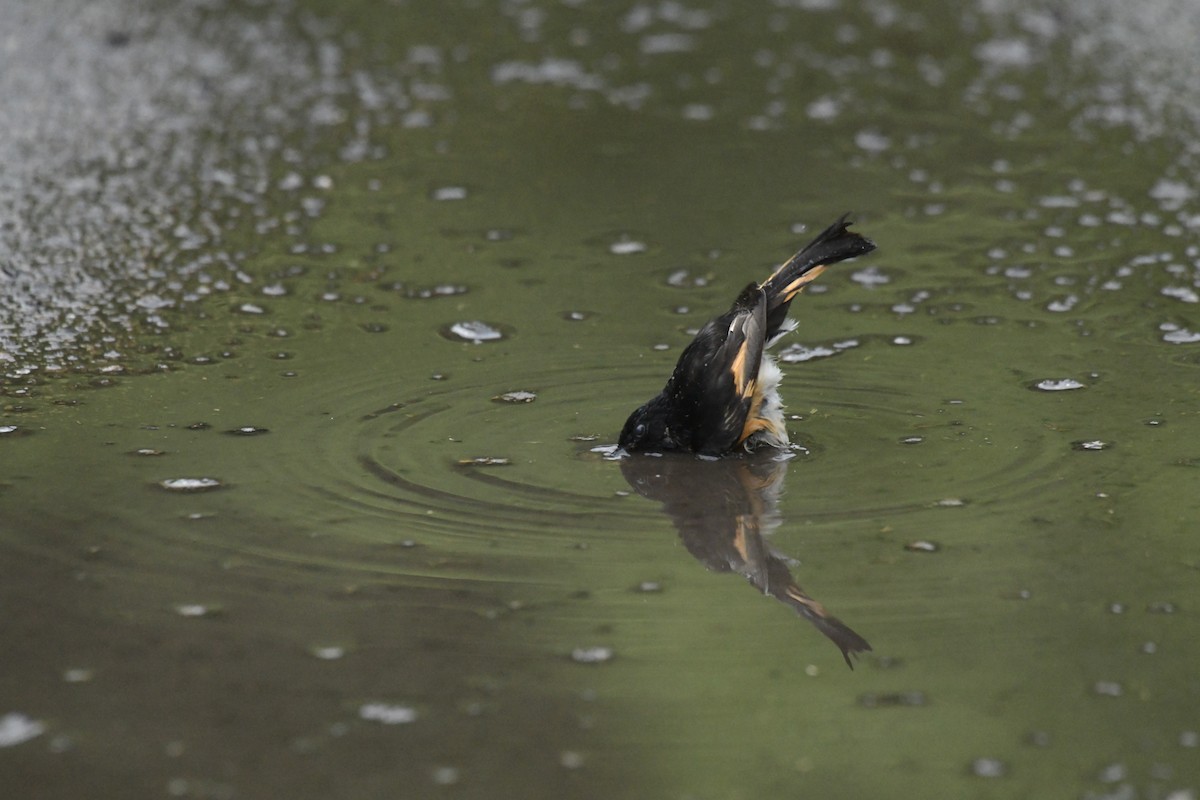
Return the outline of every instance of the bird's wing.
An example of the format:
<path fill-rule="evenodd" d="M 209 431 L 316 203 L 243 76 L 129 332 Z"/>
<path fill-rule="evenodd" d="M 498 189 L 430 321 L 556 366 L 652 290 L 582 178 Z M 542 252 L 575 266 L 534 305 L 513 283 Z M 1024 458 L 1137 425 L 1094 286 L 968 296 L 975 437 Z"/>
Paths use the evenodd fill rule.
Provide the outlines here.
<path fill-rule="evenodd" d="M 694 427 L 694 450 L 704 454 L 719 454 L 729 451 L 739 440 L 754 397 L 765 342 L 767 301 L 766 295 L 757 285 L 751 284 L 744 290 L 728 313 L 710 323 L 697 338 L 697 353 L 689 375 L 691 395 L 698 399 L 693 411 Z"/>

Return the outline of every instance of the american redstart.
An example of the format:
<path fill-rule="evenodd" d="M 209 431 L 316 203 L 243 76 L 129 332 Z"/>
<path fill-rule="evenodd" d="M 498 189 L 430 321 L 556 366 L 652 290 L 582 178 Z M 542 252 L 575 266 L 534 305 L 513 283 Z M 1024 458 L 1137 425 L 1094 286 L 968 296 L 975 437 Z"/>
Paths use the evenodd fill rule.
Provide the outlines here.
<path fill-rule="evenodd" d="M 797 325 L 786 317 L 791 300 L 831 264 L 871 252 L 876 246 L 871 240 L 849 230 L 848 215 L 844 215 L 780 267 L 761 284 L 751 283 L 744 289 L 728 312 L 708 322 L 682 353 L 663 391 L 630 414 L 619 437 L 619 446 L 629 452 L 683 451 L 712 457 L 762 445 L 784 447 L 789 443 L 778 388 L 783 372 L 765 350 Z"/>

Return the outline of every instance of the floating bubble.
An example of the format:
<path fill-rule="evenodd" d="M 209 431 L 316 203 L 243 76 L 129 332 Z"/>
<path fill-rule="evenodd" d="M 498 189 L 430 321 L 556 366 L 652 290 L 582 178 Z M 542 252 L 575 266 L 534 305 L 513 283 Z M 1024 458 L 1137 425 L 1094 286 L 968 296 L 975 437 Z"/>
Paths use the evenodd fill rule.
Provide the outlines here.
<path fill-rule="evenodd" d="M 891 278 L 875 266 L 871 266 L 851 272 L 851 280 L 864 286 L 871 287 L 886 284 L 890 282 Z"/>
<path fill-rule="evenodd" d="M 641 253 L 647 251 L 647 245 L 643 242 L 630 239 L 622 239 L 609 244 L 609 251 L 615 255 L 629 255 Z"/>
<path fill-rule="evenodd" d="M 611 661 L 615 656 L 613 648 L 602 646 L 594 646 L 592 647 L 581 647 L 573 649 L 571 653 L 571 659 L 577 663 L 586 664 L 596 664 L 605 663 Z"/>
<path fill-rule="evenodd" d="M 468 194 L 467 188 L 462 186 L 446 186 L 435 188 L 431 193 L 431 198 L 436 201 L 450 201 L 463 200 L 467 198 Z"/>
<path fill-rule="evenodd" d="M 971 773 L 977 777 L 992 778 L 997 778 L 1005 776 L 1008 771 L 1008 767 L 1006 763 L 998 759 L 985 757 L 973 760 L 971 764 Z"/>
<path fill-rule="evenodd" d="M 375 721 L 387 725 L 408 724 L 417 720 L 418 714 L 415 708 L 405 705 L 397 705 L 381 703 L 369 703 L 361 706 L 359 710 L 359 717 L 364 720 Z"/>
<path fill-rule="evenodd" d="M 1071 378 L 1064 378 L 1062 379 L 1044 379 L 1033 384 L 1030 388 L 1041 391 L 1051 392 L 1075 390 L 1085 388 L 1087 386 L 1081 382 Z"/>
<path fill-rule="evenodd" d="M 158 482 L 158 486 L 168 491 L 184 493 L 194 493 L 210 491 L 222 488 L 226 485 L 219 479 L 207 477 L 181 478 L 165 479 Z"/>
<path fill-rule="evenodd" d="M 1200 331 L 1194 332 L 1184 328 L 1174 328 L 1165 332 L 1161 339 L 1165 342 L 1175 344 L 1190 344 L 1200 342 Z"/>
<path fill-rule="evenodd" d="M 225 431 L 226 435 L 243 436 L 257 436 L 269 433 L 269 429 L 252 426 L 243 426 L 238 428 L 232 429 Z"/>
<path fill-rule="evenodd" d="M 531 403 L 538 398 L 535 392 L 520 390 L 503 393 L 491 398 L 492 402 L 512 404 L 526 404 Z"/>
<path fill-rule="evenodd" d="M 216 616 L 221 613 L 221 608 L 214 606 L 210 606 L 202 604 L 179 604 L 174 607 L 175 612 L 180 616 L 191 618 L 198 618 Z"/>
<path fill-rule="evenodd" d="M 706 287 L 710 282 L 710 277 L 706 275 L 698 275 L 685 268 L 681 268 L 672 271 L 667 275 L 666 280 L 667 285 L 677 288 Z"/>
<path fill-rule="evenodd" d="M 10 712 L 0 717 L 0 747 L 9 747 L 21 744 L 43 734 L 46 728 L 44 723 L 19 712 Z"/>
<path fill-rule="evenodd" d="M 316 658 L 320 660 L 337 660 L 343 658 L 346 653 L 346 648 L 338 646 L 322 646 L 318 645 L 310 648 L 309 653 Z"/>
<path fill-rule="evenodd" d="M 434 784 L 445 786 L 457 784 L 460 778 L 460 774 L 457 768 L 449 766 L 442 766 L 434 769 L 431 778 Z"/>
<path fill-rule="evenodd" d="M 439 331 L 446 338 L 453 340 L 467 341 L 476 344 L 502 340 L 508 335 L 498 326 L 478 320 L 455 322 Z"/>

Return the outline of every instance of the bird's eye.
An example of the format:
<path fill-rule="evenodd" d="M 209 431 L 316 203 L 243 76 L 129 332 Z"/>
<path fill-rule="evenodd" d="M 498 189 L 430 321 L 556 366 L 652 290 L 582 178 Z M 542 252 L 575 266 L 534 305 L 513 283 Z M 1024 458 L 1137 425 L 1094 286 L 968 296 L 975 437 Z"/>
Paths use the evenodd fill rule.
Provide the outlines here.
<path fill-rule="evenodd" d="M 639 438 L 645 435 L 647 428 L 646 423 L 640 423 L 635 426 L 634 435 Z"/>

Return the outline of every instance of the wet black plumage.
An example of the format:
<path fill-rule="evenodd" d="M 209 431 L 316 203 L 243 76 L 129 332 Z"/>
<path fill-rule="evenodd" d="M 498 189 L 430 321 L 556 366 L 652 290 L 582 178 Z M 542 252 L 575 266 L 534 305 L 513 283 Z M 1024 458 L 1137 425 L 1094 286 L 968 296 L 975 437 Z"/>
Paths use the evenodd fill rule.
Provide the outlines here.
<path fill-rule="evenodd" d="M 663 391 L 629 415 L 618 442 L 625 451 L 683 451 L 715 456 L 762 444 L 781 446 L 788 442 L 777 391 L 781 372 L 764 349 L 789 330 L 788 309 L 794 297 L 829 265 L 873 251 L 876 244 L 849 229 L 848 215 L 843 215 L 760 284 L 751 283 L 741 292 L 729 311 L 707 323 L 682 353 Z"/>

